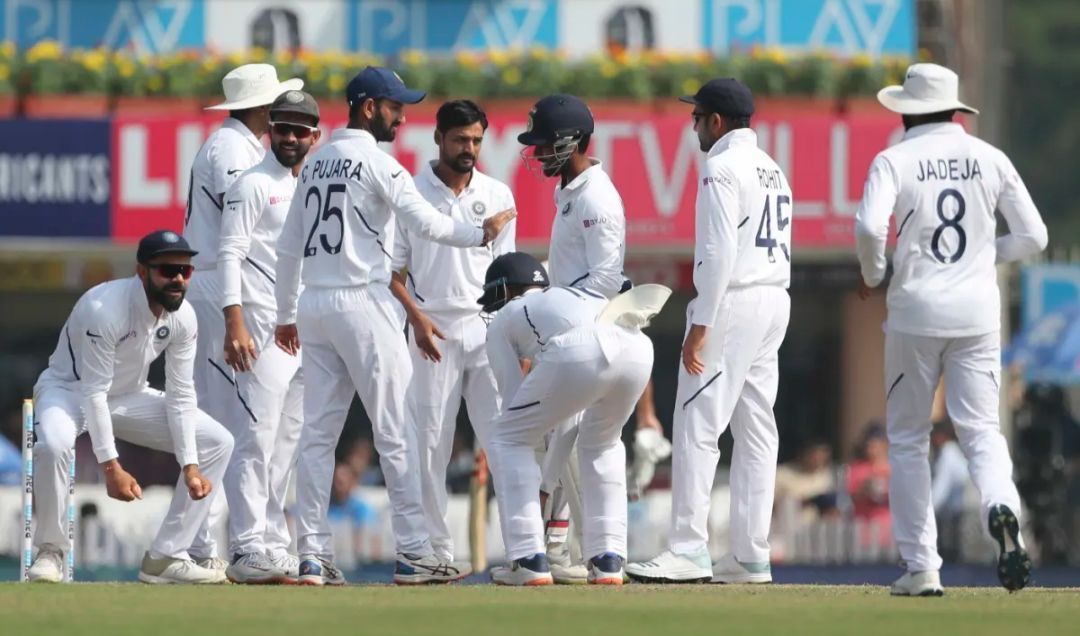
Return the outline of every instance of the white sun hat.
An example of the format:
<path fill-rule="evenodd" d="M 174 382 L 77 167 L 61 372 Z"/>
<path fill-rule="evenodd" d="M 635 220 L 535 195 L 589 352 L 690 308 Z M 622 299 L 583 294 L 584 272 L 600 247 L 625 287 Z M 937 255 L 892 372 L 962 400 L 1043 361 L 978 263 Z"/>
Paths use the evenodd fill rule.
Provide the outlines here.
<path fill-rule="evenodd" d="M 245 64 L 232 70 L 221 80 L 225 101 L 206 108 L 206 110 L 242 110 L 271 104 L 282 93 L 292 90 L 301 90 L 304 84 L 302 79 L 296 78 L 279 82 L 276 69 L 271 64 Z"/>
<path fill-rule="evenodd" d="M 878 100 L 886 108 L 901 115 L 920 115 L 953 110 L 957 110 L 977 115 L 979 111 L 958 100 L 958 75 L 951 70 L 937 64 L 920 63 L 909 66 L 902 86 L 889 86 L 880 90 L 877 95 Z"/>

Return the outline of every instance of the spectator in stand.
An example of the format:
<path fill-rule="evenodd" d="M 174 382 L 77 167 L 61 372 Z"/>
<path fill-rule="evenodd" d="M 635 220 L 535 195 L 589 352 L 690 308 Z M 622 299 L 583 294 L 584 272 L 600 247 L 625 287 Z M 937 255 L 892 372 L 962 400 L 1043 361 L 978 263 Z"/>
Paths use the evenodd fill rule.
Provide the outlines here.
<path fill-rule="evenodd" d="M 794 461 L 782 464 L 777 468 L 776 485 L 776 509 L 781 509 L 785 502 L 793 502 L 798 510 L 798 520 L 804 525 L 823 517 L 837 514 L 837 490 L 831 450 L 828 444 L 820 440 L 813 440 L 802 447 Z"/>
<path fill-rule="evenodd" d="M 343 528 L 351 533 L 354 554 L 360 556 L 382 553 L 372 542 L 378 542 L 378 511 L 356 493 L 357 475 L 349 464 L 337 463 L 334 469 L 330 500 L 327 516 L 331 526 L 336 529 Z"/>
<path fill-rule="evenodd" d="M 946 419 L 934 423 L 931 434 L 931 494 L 939 535 L 939 552 L 945 561 L 954 561 L 960 556 L 961 524 L 965 507 L 966 492 L 969 481 L 967 461 L 956 439 L 951 422 Z"/>
<path fill-rule="evenodd" d="M 871 422 L 865 433 L 856 460 L 848 464 L 847 489 L 853 505 L 855 519 L 865 522 L 859 532 L 859 543 L 864 548 L 875 546 L 885 548 L 891 545 L 891 523 L 889 507 L 889 485 L 890 469 L 888 459 L 888 443 L 883 426 L 877 422 Z"/>

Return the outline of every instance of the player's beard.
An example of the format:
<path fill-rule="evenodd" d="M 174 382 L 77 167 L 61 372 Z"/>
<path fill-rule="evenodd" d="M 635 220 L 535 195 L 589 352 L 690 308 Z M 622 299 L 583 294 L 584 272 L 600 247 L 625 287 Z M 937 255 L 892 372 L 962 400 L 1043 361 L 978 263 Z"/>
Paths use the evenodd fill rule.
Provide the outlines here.
<path fill-rule="evenodd" d="M 395 140 L 397 127 L 401 124 L 398 120 L 387 121 L 381 111 L 377 110 L 371 122 L 371 132 L 376 141 L 381 142 L 390 142 Z"/>
<path fill-rule="evenodd" d="M 272 145 L 271 149 L 275 157 L 280 164 L 287 168 L 291 168 L 301 163 L 310 149 L 311 144 L 298 141 L 294 144 L 286 144 Z"/>
<path fill-rule="evenodd" d="M 152 302 L 161 305 L 167 312 L 175 312 L 180 308 L 186 295 L 186 284 L 180 283 L 170 282 L 163 286 L 159 287 L 154 284 L 148 276 L 144 284 L 144 286 L 148 299 Z M 180 291 L 178 298 L 170 296 L 168 292 Z"/>
<path fill-rule="evenodd" d="M 463 152 L 455 156 L 451 157 L 444 156 L 440 158 L 440 161 L 454 171 L 461 174 L 466 174 L 470 172 L 475 168 L 476 158 L 473 154 L 467 152 Z"/>

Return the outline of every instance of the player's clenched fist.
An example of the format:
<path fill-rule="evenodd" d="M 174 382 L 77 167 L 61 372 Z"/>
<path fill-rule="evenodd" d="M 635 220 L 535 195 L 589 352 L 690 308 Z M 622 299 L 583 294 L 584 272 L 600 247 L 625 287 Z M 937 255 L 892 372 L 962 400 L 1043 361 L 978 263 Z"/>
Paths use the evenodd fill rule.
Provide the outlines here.
<path fill-rule="evenodd" d="M 294 356 L 299 352 L 300 346 L 296 324 L 289 324 L 287 325 L 277 325 L 275 332 L 275 341 L 278 347 L 287 353 Z"/>
<path fill-rule="evenodd" d="M 507 223 L 513 220 L 517 216 L 516 209 L 511 208 L 500 212 L 486 219 L 483 224 L 484 238 L 484 245 L 490 243 L 494 238 L 498 236 Z"/>
<path fill-rule="evenodd" d="M 185 483 L 188 489 L 191 499 L 198 501 L 206 497 L 211 492 L 212 488 L 210 480 L 203 476 L 199 470 L 197 465 L 192 464 L 184 467 L 183 471 Z"/>
<path fill-rule="evenodd" d="M 136 479 L 119 465 L 115 459 L 107 462 L 104 466 L 107 495 L 111 498 L 127 502 L 142 498 L 141 488 Z"/>

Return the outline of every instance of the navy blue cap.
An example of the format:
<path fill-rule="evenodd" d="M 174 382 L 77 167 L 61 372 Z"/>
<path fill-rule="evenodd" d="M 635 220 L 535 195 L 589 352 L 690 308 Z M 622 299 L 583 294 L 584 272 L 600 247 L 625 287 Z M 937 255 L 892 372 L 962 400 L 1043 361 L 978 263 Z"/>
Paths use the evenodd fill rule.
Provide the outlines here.
<path fill-rule="evenodd" d="M 408 89 L 401 78 L 393 71 L 387 68 L 368 66 L 350 81 L 346 89 L 346 99 L 350 106 L 368 99 L 388 99 L 406 104 L 414 104 L 423 100 L 426 96 L 425 92 Z"/>
<path fill-rule="evenodd" d="M 593 134 L 594 124 L 592 113 L 582 100 L 572 95 L 562 94 L 555 94 L 540 99 L 529 113 L 529 121 L 526 131 L 518 136 L 519 143 L 530 146 L 552 143 L 561 138 Z"/>
<path fill-rule="evenodd" d="M 477 301 L 487 312 L 504 304 L 509 299 L 505 298 L 505 288 L 509 285 L 534 286 L 548 287 L 549 282 L 547 271 L 537 259 L 529 254 L 522 252 L 510 252 L 499 256 L 493 260 L 486 271 L 483 295 Z"/>
<path fill-rule="evenodd" d="M 755 111 L 753 96 L 749 88 L 737 79 L 731 78 L 716 78 L 701 86 L 695 95 L 679 97 L 680 101 L 701 106 L 709 112 L 731 117 L 751 117 Z"/>
<path fill-rule="evenodd" d="M 199 252 L 192 249 L 183 237 L 170 230 L 158 230 L 143 237 L 138 244 L 137 253 L 137 262 L 145 264 L 151 259 L 162 254 L 184 254 L 193 256 Z"/>

